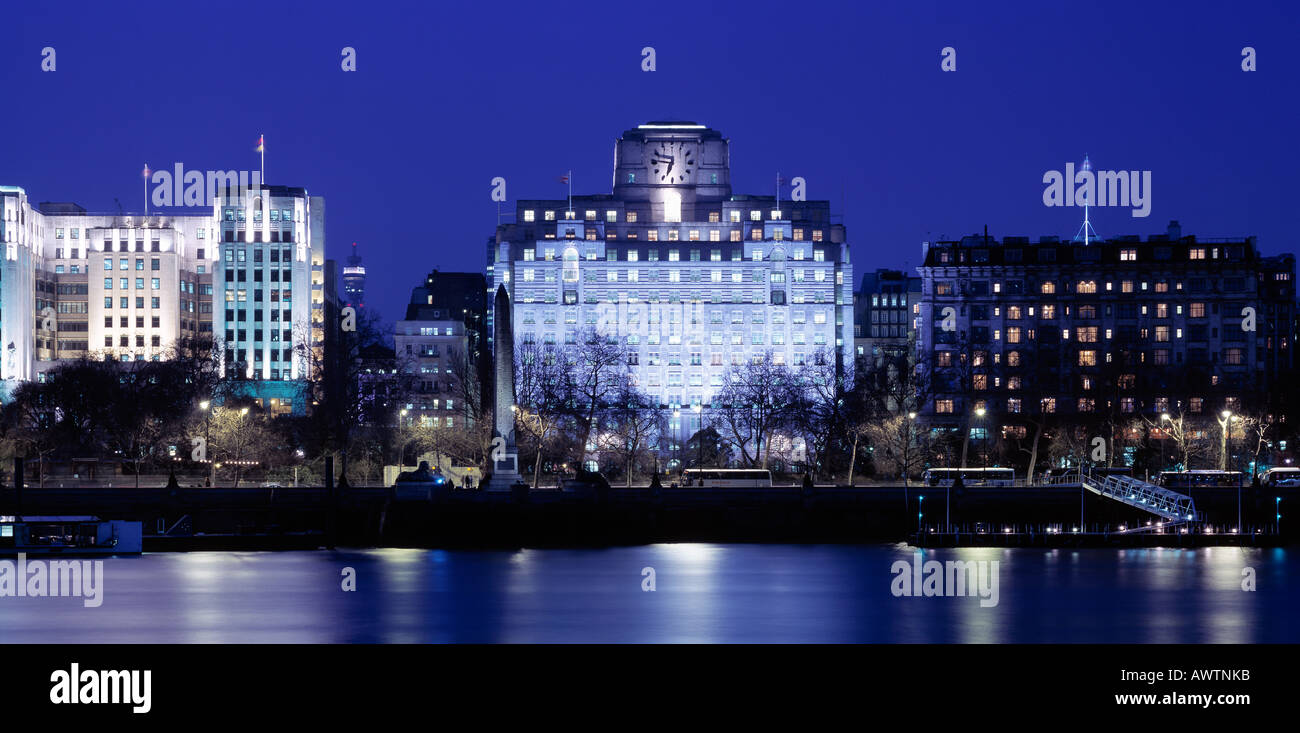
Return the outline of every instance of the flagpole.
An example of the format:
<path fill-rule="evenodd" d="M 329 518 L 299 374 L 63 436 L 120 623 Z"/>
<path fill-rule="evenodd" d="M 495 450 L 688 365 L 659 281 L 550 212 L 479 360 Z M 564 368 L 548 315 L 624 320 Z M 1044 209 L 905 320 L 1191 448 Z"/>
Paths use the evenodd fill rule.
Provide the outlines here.
<path fill-rule="evenodd" d="M 776 209 L 779 210 L 780 208 L 780 186 L 782 182 L 781 175 L 778 170 L 776 181 Z"/>
<path fill-rule="evenodd" d="M 148 212 L 149 198 L 148 194 L 149 170 L 146 162 L 144 173 L 144 207 L 145 215 L 148 216 Z"/>
<path fill-rule="evenodd" d="M 260 172 L 260 184 L 265 186 L 264 159 L 264 134 L 259 134 Z"/>
<path fill-rule="evenodd" d="M 567 177 L 568 181 L 568 211 L 571 212 L 573 211 L 572 202 L 572 171 L 570 170 Z M 573 214 L 574 218 L 576 218 L 576 214 Z"/>

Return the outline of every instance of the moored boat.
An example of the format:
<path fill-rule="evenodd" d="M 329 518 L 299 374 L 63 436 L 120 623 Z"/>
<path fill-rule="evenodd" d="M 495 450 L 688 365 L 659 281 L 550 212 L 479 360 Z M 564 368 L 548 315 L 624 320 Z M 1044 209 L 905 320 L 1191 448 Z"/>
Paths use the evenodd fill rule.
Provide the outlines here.
<path fill-rule="evenodd" d="M 22 516 L 0 515 L 0 556 L 22 554 L 33 555 L 104 555 L 137 554 L 142 553 L 142 523 L 138 521 L 120 520 L 103 520 L 94 516 Z"/>

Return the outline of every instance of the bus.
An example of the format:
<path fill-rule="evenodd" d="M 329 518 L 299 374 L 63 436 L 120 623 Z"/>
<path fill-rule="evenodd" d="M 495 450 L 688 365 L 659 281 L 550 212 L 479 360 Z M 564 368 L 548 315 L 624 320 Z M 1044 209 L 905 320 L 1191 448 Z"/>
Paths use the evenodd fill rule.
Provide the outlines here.
<path fill-rule="evenodd" d="M 1290 486 L 1300 486 L 1300 467 L 1278 467 L 1267 470 L 1261 477 L 1261 484 L 1275 487 Z"/>
<path fill-rule="evenodd" d="M 682 487 L 723 488 L 772 488 L 772 476 L 770 470 L 758 469 L 727 469 L 706 468 L 702 469 L 685 469 L 682 474 Z"/>
<path fill-rule="evenodd" d="M 964 486 L 1013 486 L 1015 482 L 1014 468 L 933 468 L 925 471 L 923 475 L 923 483 L 927 486 L 951 486 L 959 474 Z"/>
<path fill-rule="evenodd" d="M 1244 473 L 1237 471 L 1199 470 L 1189 470 L 1187 471 L 1166 471 L 1161 473 L 1159 477 L 1159 483 L 1162 487 L 1172 489 L 1223 488 L 1235 488 L 1245 484 Z"/>

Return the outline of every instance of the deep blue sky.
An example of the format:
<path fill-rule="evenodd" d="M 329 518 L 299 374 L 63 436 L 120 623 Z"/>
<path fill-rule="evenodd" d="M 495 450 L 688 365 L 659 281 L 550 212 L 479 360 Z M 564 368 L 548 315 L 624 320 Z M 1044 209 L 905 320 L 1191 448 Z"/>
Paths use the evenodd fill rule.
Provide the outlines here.
<path fill-rule="evenodd" d="M 572 168 L 576 193 L 610 190 L 613 141 L 623 130 L 650 119 L 692 118 L 730 137 L 735 192 L 770 193 L 776 171 L 807 178 L 810 198 L 826 198 L 845 219 L 857 269 L 916 266 L 922 240 L 978 232 L 986 223 L 992 235 L 1074 235 L 1081 212 L 1042 205 L 1043 173 L 1090 155 L 1095 168 L 1153 171 L 1153 213 L 1141 220 L 1120 209 L 1093 211 L 1101 235 L 1160 233 L 1172 217 L 1201 237 L 1257 234 L 1265 253 L 1292 251 L 1297 195 L 1297 3 L 1016 2 L 542 3 L 512 2 L 335 3 L 15 3 L 5 8 L 0 58 L 0 183 L 22 185 L 35 201 L 70 200 L 100 211 L 142 208 L 142 164 L 158 169 L 182 160 L 188 169 L 256 169 L 256 136 L 266 133 L 268 182 L 303 186 L 327 198 L 328 256 L 342 259 L 357 240 L 370 272 L 369 303 L 393 321 L 429 269 L 482 271 L 485 240 L 496 224 L 488 181 L 504 175 L 510 199 L 563 195 L 555 177 Z M 957 48 L 957 72 L 940 72 L 940 48 Z M 1257 49 L 1259 71 L 1241 72 L 1241 47 Z M 656 47 L 658 71 L 641 72 L 641 47 Z M 357 49 L 358 72 L 340 71 L 342 47 Z M 57 49 L 57 72 L 40 71 L 42 47 Z"/>

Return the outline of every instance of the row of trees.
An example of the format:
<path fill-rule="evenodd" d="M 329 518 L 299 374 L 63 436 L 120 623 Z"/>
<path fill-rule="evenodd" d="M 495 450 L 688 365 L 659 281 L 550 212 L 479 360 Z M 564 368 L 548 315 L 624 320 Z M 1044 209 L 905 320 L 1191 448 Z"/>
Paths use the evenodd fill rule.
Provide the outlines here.
<path fill-rule="evenodd" d="M 140 474 L 185 465 L 226 463 L 237 481 L 245 466 L 257 456 L 272 459 L 278 448 L 283 453 L 285 440 L 270 428 L 268 418 L 254 402 L 240 395 L 233 383 L 219 379 L 219 360 L 210 339 L 184 338 L 177 341 L 164 361 L 123 361 L 91 357 L 61 363 L 45 373 L 43 380 L 20 383 L 0 410 L 0 454 L 36 459 L 41 482 L 46 477 L 46 462 L 103 459 L 130 467 L 138 486 Z"/>
<path fill-rule="evenodd" d="M 1048 410 L 1047 399 L 1080 374 L 1035 353 L 1017 357 L 1017 364 L 989 364 L 987 354 L 967 346 L 941 362 L 910 357 L 905 349 L 873 356 L 846 371 L 831 350 L 814 351 L 806 364 L 786 365 L 771 351 L 727 368 L 708 405 L 666 405 L 637 381 L 637 352 L 589 330 L 569 345 L 521 343 L 516 350 L 515 431 L 535 486 L 544 473 L 575 468 L 590 461 L 629 484 L 670 468 L 740 465 L 812 473 L 822 480 L 852 481 L 857 475 L 916 476 L 927 466 L 1014 465 L 1030 477 L 1048 465 L 1133 462 L 1139 473 L 1173 466 L 1207 468 L 1258 462 L 1276 441 L 1290 437 L 1279 395 L 1262 395 L 1225 416 L 1215 411 L 1193 412 L 1179 400 L 1167 414 L 1126 410 L 1123 396 L 1135 393 L 1178 394 L 1179 385 L 1134 383 L 1134 372 L 1149 380 L 1122 350 L 1094 374 L 1098 410 L 1086 413 Z M 492 412 L 485 354 L 455 350 L 445 356 L 435 395 L 456 405 L 454 425 L 417 421 L 418 404 L 431 398 L 429 382 L 417 367 L 419 355 L 391 354 L 379 316 L 362 312 L 354 328 L 339 333 L 328 363 L 319 351 L 298 347 L 317 378 L 303 386 L 309 416 L 271 415 L 249 397 L 240 380 L 219 379 L 221 354 L 208 339 L 181 339 L 163 361 L 127 362 L 91 358 L 59 364 L 40 381 L 20 384 L 0 410 L 0 453 L 48 461 L 98 457 L 118 460 L 140 472 L 222 464 L 221 478 L 240 482 L 248 466 L 258 465 L 269 480 L 283 480 L 296 470 L 303 481 L 318 481 L 325 456 L 336 456 L 343 475 L 353 482 L 380 483 L 383 466 L 430 454 L 458 465 L 487 466 L 492 443 Z M 1024 407 L 1014 413 L 968 409 L 991 394 L 1015 394 Z M 956 396 L 961 407 L 953 415 L 933 415 L 935 395 Z M 699 429 L 686 437 L 673 423 L 694 413 L 701 416 Z M 1017 392 L 990 390 L 990 374 Z"/>
<path fill-rule="evenodd" d="M 1269 449 L 1291 436 L 1283 417 L 1290 409 L 1285 396 L 1256 394 L 1193 366 L 1179 370 L 1142 370 L 1139 352 L 1121 348 L 1094 369 L 1062 368 L 1075 357 L 1064 348 L 1055 361 L 1046 352 L 1024 353 L 990 363 L 988 353 L 968 344 L 941 360 L 911 356 L 909 348 L 872 356 L 857 365 L 851 376 L 836 364 L 834 353 L 823 349 L 803 365 L 783 365 L 771 354 L 728 368 L 704 415 L 703 427 L 682 445 L 668 423 L 695 406 L 664 406 L 634 381 L 634 352 L 589 331 L 573 345 L 523 344 L 518 351 L 517 426 L 537 480 L 542 464 L 573 465 L 590 459 L 629 482 L 661 468 L 665 458 L 682 467 L 724 465 L 771 467 L 810 472 L 825 480 L 852 481 L 855 475 L 916 476 L 929 466 L 1014 466 L 1030 479 L 1052 465 L 1133 465 L 1138 474 L 1176 468 L 1245 468 L 1269 459 Z M 1081 392 L 1075 381 L 1086 379 L 1091 410 L 1080 411 L 1056 401 Z M 935 414 L 935 397 L 955 397 L 953 414 Z M 1153 411 L 1153 394 L 1168 395 L 1170 412 Z M 1196 412 L 1187 394 L 1206 395 Z"/>
<path fill-rule="evenodd" d="M 594 459 L 604 471 L 622 476 L 625 484 L 665 469 L 669 461 L 680 467 L 731 465 L 792 468 L 827 474 L 846 467 L 855 442 L 852 429 L 855 420 L 862 420 L 852 389 L 830 350 L 815 351 L 807 365 L 791 366 L 779 362 L 771 352 L 728 368 L 709 405 L 665 405 L 636 381 L 635 352 L 590 330 L 570 345 L 522 343 L 516 350 L 516 430 L 523 454 L 531 460 L 534 485 L 540 481 L 543 465 L 576 467 Z M 683 443 L 672 423 L 693 412 L 704 416 L 699 430 Z"/>
<path fill-rule="evenodd" d="M 294 360 L 310 365 L 312 381 L 284 383 L 290 391 L 281 398 L 307 406 L 306 414 L 277 414 L 252 396 L 254 384 L 244 379 L 243 365 L 232 362 L 210 338 L 182 337 L 158 361 L 122 361 L 100 354 L 57 364 L 39 380 L 17 384 L 0 407 L 0 457 L 22 456 L 36 461 L 42 483 L 52 463 L 64 466 L 98 461 L 136 476 L 180 470 L 220 482 L 239 484 L 252 472 L 270 483 L 320 483 L 327 455 L 336 457 L 336 475 L 357 482 L 381 484 L 383 465 L 393 463 L 403 446 L 418 450 L 419 440 L 431 441 L 417 431 L 403 431 L 397 418 L 408 375 L 385 367 L 375 380 L 366 378 L 368 350 L 383 346 L 388 331 L 375 314 L 361 311 L 353 328 L 336 331 L 328 360 L 324 350 L 312 347 L 307 333 L 295 336 Z"/>

